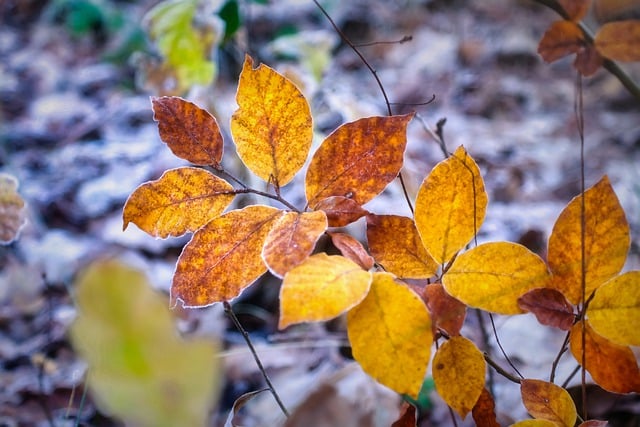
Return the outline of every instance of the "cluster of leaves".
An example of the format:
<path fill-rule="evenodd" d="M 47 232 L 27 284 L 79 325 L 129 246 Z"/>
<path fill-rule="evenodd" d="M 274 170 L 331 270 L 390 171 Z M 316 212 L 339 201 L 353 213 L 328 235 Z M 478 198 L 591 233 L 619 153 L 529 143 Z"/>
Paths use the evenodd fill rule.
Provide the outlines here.
<path fill-rule="evenodd" d="M 639 335 L 632 329 L 640 323 L 640 271 L 620 275 L 629 245 L 629 227 L 615 193 L 606 177 L 570 202 L 558 218 L 549 241 L 548 263 L 522 245 L 509 242 L 485 243 L 463 252 L 484 221 L 488 199 L 478 166 L 462 146 L 432 169 L 417 191 L 414 218 L 371 213 L 363 207 L 397 177 L 403 165 L 407 126 L 413 115 L 363 118 L 343 125 L 327 136 L 310 158 L 304 183 L 306 205 L 300 209 L 281 197 L 280 191 L 305 164 L 312 142 L 312 119 L 307 101 L 293 83 L 264 64 L 254 70 L 252 59 L 246 56 L 236 96 L 239 107 L 231 119 L 231 132 L 238 154 L 248 169 L 267 183 L 270 192 L 249 189 L 222 168 L 223 140 L 216 119 L 197 105 L 176 97 L 153 98 L 152 103 L 161 138 L 176 155 L 200 167 L 183 167 L 167 171 L 157 180 L 142 184 L 128 197 L 123 214 L 124 229 L 132 222 L 152 236 L 163 238 L 193 233 L 178 259 L 171 289 L 171 306 L 180 302 L 187 307 L 200 307 L 232 299 L 268 270 L 281 280 L 279 329 L 301 322 L 325 321 L 346 313 L 348 334 L 354 357 L 368 374 L 395 391 L 416 397 L 426 374 L 434 341 L 439 341 L 431 367 L 437 393 L 463 418 L 471 412 L 478 425 L 496 425 L 491 394 L 485 387 L 486 355 L 460 333 L 468 307 L 511 316 L 531 310 L 541 323 L 567 330 L 571 351 L 603 388 L 620 393 L 640 391 L 640 372 L 629 345 L 640 345 Z M 521 380 L 522 400 L 534 418 L 520 425 L 575 425 L 576 409 L 565 390 L 545 380 Z M 250 192 L 281 202 L 285 209 L 258 204 L 224 212 L 236 195 Z M 365 216 L 367 247 L 338 229 Z M 342 255 L 313 253 L 319 237 L 326 233 Z M 403 279 L 430 279 L 425 287 L 409 286 Z M 211 170 L 230 179 L 236 186 L 214 174 Z"/>
<path fill-rule="evenodd" d="M 553 22 L 539 43 L 538 52 L 546 62 L 552 62 L 569 55 L 576 54 L 574 66 L 583 76 L 591 76 L 599 69 L 607 59 L 621 61 L 640 61 L 640 20 L 627 20 L 610 22 L 603 25 L 593 37 L 581 22 L 591 7 L 592 0 L 558 0 L 559 10 L 565 19 Z"/>

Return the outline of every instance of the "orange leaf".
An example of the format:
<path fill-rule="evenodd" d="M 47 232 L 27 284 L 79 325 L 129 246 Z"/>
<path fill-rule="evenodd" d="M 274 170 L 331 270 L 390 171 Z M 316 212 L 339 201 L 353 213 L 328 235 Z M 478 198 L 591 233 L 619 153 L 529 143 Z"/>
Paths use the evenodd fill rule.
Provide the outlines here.
<path fill-rule="evenodd" d="M 472 410 L 472 415 L 477 427 L 500 427 L 500 425 L 497 421 L 495 410 L 495 402 L 489 391 L 484 387 L 479 398 Z"/>
<path fill-rule="evenodd" d="M 171 303 L 173 307 L 180 299 L 185 307 L 201 307 L 228 300 L 237 296 L 254 281 L 267 270 L 261 255 L 264 242 L 273 223 L 283 212 L 268 206 L 253 205 L 240 210 L 234 210 L 216 218 L 195 233 L 190 241 L 184 248 L 178 260 L 171 289 Z"/>
<path fill-rule="evenodd" d="M 584 44 L 584 37 L 582 32 L 578 26 L 572 21 L 563 20 L 554 22 L 544 34 L 538 46 L 538 52 L 546 62 L 553 62 L 565 56 L 578 52 Z"/>
<path fill-rule="evenodd" d="M 25 203 L 21 196 L 17 193 L 18 182 L 13 176 L 4 173 L 0 173 L 0 245 L 8 244 L 14 241 L 18 236 L 20 230 L 26 222 L 24 207 Z"/>
<path fill-rule="evenodd" d="M 575 317 L 572 306 L 566 299 L 563 294 L 554 289 L 546 288 L 540 288 L 529 291 L 518 299 L 518 306 L 522 309 L 533 313 L 541 324 L 558 328 L 566 331 L 570 330 L 574 323 Z"/>
<path fill-rule="evenodd" d="M 509 427 L 558 427 L 558 424 L 545 419 L 528 419 L 530 420 L 525 420 L 514 423 Z"/>
<path fill-rule="evenodd" d="M 518 314 L 524 312 L 518 305 L 518 298 L 532 289 L 545 286 L 548 282 L 549 274 L 544 261 L 537 255 L 521 245 L 509 242 L 494 242 L 480 245 L 458 256 L 449 269 L 443 276 L 442 282 L 447 292 L 467 305 L 484 310 L 502 314 Z"/>
<path fill-rule="evenodd" d="M 345 257 L 353 261 L 365 270 L 370 270 L 374 265 L 375 261 L 367 252 L 361 243 L 353 237 L 344 233 L 335 233 L 328 233 L 331 238 L 333 244 L 341 253 Z"/>
<path fill-rule="evenodd" d="M 591 4 L 591 0 L 558 0 L 558 1 L 569 17 L 571 21 L 577 22 L 584 18 L 587 13 L 589 9 Z"/>
<path fill-rule="evenodd" d="M 486 371 L 486 363 L 483 355 L 473 342 L 461 336 L 455 336 L 444 343 L 435 354 L 432 366 L 432 373 L 436 389 L 445 402 L 464 419 L 476 404 L 484 388 Z"/>
<path fill-rule="evenodd" d="M 604 282 L 618 273 L 623 267 L 630 244 L 629 229 L 625 214 L 606 175 L 593 187 L 585 191 L 585 236 L 586 298 Z M 577 196 L 570 202 L 557 219 L 548 242 L 548 261 L 553 277 L 550 286 L 562 292 L 571 303 L 577 304 L 581 298 L 582 267 L 581 258 L 582 254 L 581 229 L 581 196 Z"/>
<path fill-rule="evenodd" d="M 327 228 L 327 217 L 322 211 L 300 213 L 294 212 L 286 212 L 275 221 L 265 240 L 262 255 L 267 266 L 274 275 L 281 278 L 291 269 L 306 259 L 312 252 L 317 241 Z"/>
<path fill-rule="evenodd" d="M 400 116 L 363 118 L 354 122 L 343 124 L 327 137 L 313 156 L 306 175 L 306 195 L 310 206 L 315 206 L 323 199 L 333 196 L 340 196 L 352 199 L 359 205 L 366 203 L 382 191 L 398 174 L 402 166 L 406 140 L 406 127 L 414 114 Z"/>
<path fill-rule="evenodd" d="M 604 24 L 597 33 L 594 40 L 595 46 L 599 53 L 603 56 L 613 60 L 624 61 L 640 61 L 640 20 L 627 20 L 625 21 L 615 21 Z"/>
<path fill-rule="evenodd" d="M 576 407 L 569 394 L 565 389 L 552 383 L 544 381 L 532 379 L 525 379 L 521 381 L 521 393 L 524 405 L 528 411 L 533 417 L 550 421 L 564 427 L 574 427 L 577 417 Z"/>
<path fill-rule="evenodd" d="M 595 382 L 605 390 L 616 393 L 640 392 L 640 371 L 634 354 L 629 347 L 616 344 L 597 334 L 587 322 L 585 326 L 585 367 Z M 582 343 L 582 321 L 572 327 L 570 338 L 570 349 L 575 359 L 581 364 L 583 348 Z"/>
<path fill-rule="evenodd" d="M 247 55 L 240 75 L 236 99 L 239 107 L 231 118 L 231 131 L 239 156 L 247 167 L 260 178 L 278 187 L 288 184 L 305 162 L 312 142 L 312 119 L 308 103 L 298 88 L 289 80 L 264 64 L 253 70 L 253 60 Z"/>
<path fill-rule="evenodd" d="M 640 346 L 640 291 L 640 271 L 631 271 L 611 279 L 596 290 L 595 295 L 588 307 L 587 314 L 588 322 L 598 334 L 619 345 L 631 345 Z"/>
<path fill-rule="evenodd" d="M 360 303 L 365 297 L 369 291 L 372 278 L 371 273 L 363 270 L 359 265 L 348 259 L 338 255 L 330 256 L 320 252 L 308 258 L 285 275 L 280 292 L 280 318 L 278 328 L 282 329 L 294 323 L 329 320 L 336 317 Z"/>
<path fill-rule="evenodd" d="M 407 402 L 403 402 L 399 419 L 394 422 L 390 427 L 417 427 L 416 411 L 416 407 L 412 405 Z"/>
<path fill-rule="evenodd" d="M 434 283 L 425 286 L 423 293 L 426 300 L 427 304 L 432 320 L 436 327 L 445 331 L 451 336 L 459 335 L 465 319 L 466 313 L 466 305 L 448 294 L 444 289 L 441 283 Z"/>
<path fill-rule="evenodd" d="M 430 278 L 437 272 L 437 265 L 433 259 L 428 253 L 423 245 L 414 223 L 410 218 L 393 215 L 379 215 L 369 214 L 367 218 L 367 239 L 369 248 L 376 261 L 388 271 L 402 278 Z"/>
<path fill-rule="evenodd" d="M 193 232 L 221 214 L 232 201 L 234 197 L 233 187 L 224 180 L 203 169 L 190 167 L 183 167 L 167 171 L 157 180 L 142 184 L 131 194 L 125 204 L 123 212 L 123 229 L 127 228 L 128 224 L 132 222 L 145 232 L 155 237 L 165 238 L 169 236 L 180 236 L 188 232 Z"/>
<path fill-rule="evenodd" d="M 592 76 L 602 65 L 604 60 L 593 45 L 586 45 L 578 51 L 576 57 L 574 64 L 575 68 L 585 77 Z"/>
<path fill-rule="evenodd" d="M 451 260 L 457 252 L 465 246 L 478 231 L 484 219 L 487 203 L 487 198 L 482 177 L 475 161 L 467 153 L 461 145 L 452 156 L 435 166 L 428 177 L 423 181 L 417 196 L 415 210 L 415 223 L 424 246 L 438 264 L 444 264 Z"/>
<path fill-rule="evenodd" d="M 432 341 L 431 323 L 427 309 L 420 297 L 404 284 L 397 282 L 390 273 L 374 273 L 370 291 L 364 300 L 347 314 L 347 329 L 352 348 L 353 356 L 367 373 L 384 385 L 399 393 L 404 393 L 416 398 L 421 388 L 430 357 L 430 349 Z"/>
<path fill-rule="evenodd" d="M 368 211 L 362 208 L 357 202 L 352 199 L 340 196 L 333 196 L 321 200 L 312 208 L 315 210 L 322 210 L 326 213 L 330 227 L 342 227 L 347 225 L 366 215 Z"/>
<path fill-rule="evenodd" d="M 154 97 L 151 102 L 154 113 L 154 120 L 158 121 L 160 137 L 168 146 L 175 155 L 194 164 L 219 167 L 223 152 L 223 140 L 219 127 L 215 118 L 205 110 L 190 102 L 178 97 Z"/>

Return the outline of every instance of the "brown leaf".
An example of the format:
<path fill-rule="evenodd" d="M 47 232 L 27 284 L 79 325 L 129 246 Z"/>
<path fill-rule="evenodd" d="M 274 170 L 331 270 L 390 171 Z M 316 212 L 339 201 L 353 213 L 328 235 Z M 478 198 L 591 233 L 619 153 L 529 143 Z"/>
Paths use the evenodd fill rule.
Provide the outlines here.
<path fill-rule="evenodd" d="M 604 24 L 597 33 L 594 40 L 595 46 L 599 53 L 603 56 L 613 60 L 624 61 L 640 61 L 640 20 L 627 20 L 625 21 L 616 21 Z"/>
<path fill-rule="evenodd" d="M 388 271 L 401 278 L 430 278 L 437 272 L 437 264 L 426 250 L 419 235 L 413 220 L 406 217 L 394 215 L 382 215 L 368 214 L 367 219 L 367 239 L 369 248 L 374 258 L 380 264 Z"/>
<path fill-rule="evenodd" d="M 558 0 L 558 1 L 569 17 L 571 21 L 577 22 L 581 20 L 587 13 L 591 4 L 591 0 Z"/>
<path fill-rule="evenodd" d="M 424 287 L 423 295 L 426 301 L 432 319 L 432 323 L 437 327 L 445 331 L 451 336 L 459 335 L 465 319 L 466 313 L 466 305 L 448 294 L 441 283 L 434 283 Z"/>
<path fill-rule="evenodd" d="M 584 39 L 583 34 L 579 27 L 573 22 L 565 20 L 554 22 L 544 34 L 538 46 L 538 52 L 546 62 L 552 62 L 570 54 L 578 52 L 584 44 Z"/>
<path fill-rule="evenodd" d="M 587 322 L 585 326 L 585 346 L 586 350 L 585 359 L 585 367 L 595 382 L 605 390 L 616 393 L 640 392 L 640 371 L 634 354 L 628 346 L 622 346 L 614 343 L 597 334 Z M 570 341 L 570 349 L 577 362 L 582 364 L 582 321 L 575 324 L 571 330 Z"/>
<path fill-rule="evenodd" d="M 416 408 L 412 405 L 407 402 L 404 402 L 401 409 L 401 414 L 398 420 L 396 420 L 390 427 L 416 427 L 417 425 L 416 412 Z"/>
<path fill-rule="evenodd" d="M 472 410 L 472 415 L 477 427 L 500 427 L 500 425 L 497 421 L 495 410 L 495 403 L 493 398 L 488 390 L 484 387 L 478 400 Z"/>
<path fill-rule="evenodd" d="M 330 227 L 342 227 L 347 225 L 366 215 L 368 211 L 364 209 L 355 201 L 353 199 L 341 196 L 332 196 L 319 201 L 316 205 L 312 207 L 315 210 L 321 210 L 326 213 Z"/>
<path fill-rule="evenodd" d="M 369 270 L 373 267 L 375 260 L 367 252 L 361 243 L 353 237 L 347 234 L 330 232 L 328 233 L 331 238 L 332 242 L 345 258 L 347 258 L 353 261 L 359 265 L 365 270 Z"/>
<path fill-rule="evenodd" d="M 578 51 L 574 64 L 575 68 L 584 76 L 587 77 L 593 75 L 602 66 L 604 59 L 593 45 L 586 45 Z"/>
<path fill-rule="evenodd" d="M 567 331 L 571 329 L 575 320 L 575 316 L 573 312 L 573 307 L 566 299 L 563 294 L 554 289 L 546 288 L 539 288 L 529 291 L 518 299 L 518 306 L 522 309 L 533 313 L 541 324 L 558 328 Z"/>
<path fill-rule="evenodd" d="M 315 153 L 308 168 L 306 176 L 306 194 L 309 206 L 315 206 L 320 200 L 333 196 L 341 196 L 352 199 L 361 205 L 369 201 L 383 190 L 390 182 L 396 178 L 403 164 L 404 151 L 406 146 L 406 127 L 414 114 L 399 116 L 364 118 L 342 125 L 327 137 Z"/>
<path fill-rule="evenodd" d="M 178 97 L 152 97 L 152 106 L 154 113 L 154 118 L 158 123 L 160 137 L 169 147 L 175 155 L 197 165 L 210 165 L 214 167 L 219 167 L 223 152 L 223 139 L 219 127 L 215 118 L 205 110 L 190 102 Z"/>
<path fill-rule="evenodd" d="M 286 212 L 275 221 L 265 240 L 262 256 L 270 271 L 276 276 L 281 278 L 291 269 L 302 262 L 312 253 L 317 241 L 327 228 L 327 220 L 323 211 L 314 211 L 301 213 L 295 212 Z"/>
<path fill-rule="evenodd" d="M 605 427 L 609 424 L 608 423 L 607 421 L 597 420 L 587 420 L 579 425 L 578 427 Z"/>
<path fill-rule="evenodd" d="M 0 173 L 0 244 L 5 245 L 14 241 L 17 237 L 21 228 L 25 223 L 24 201 L 17 192 L 18 183 L 16 179 L 12 176 L 4 173 Z"/>

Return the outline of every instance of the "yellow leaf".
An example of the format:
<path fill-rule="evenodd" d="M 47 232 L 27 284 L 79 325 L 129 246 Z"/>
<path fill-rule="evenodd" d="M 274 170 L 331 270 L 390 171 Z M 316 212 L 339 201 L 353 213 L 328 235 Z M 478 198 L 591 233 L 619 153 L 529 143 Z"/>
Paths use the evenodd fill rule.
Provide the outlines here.
<path fill-rule="evenodd" d="M 630 244 L 629 227 L 624 212 L 606 175 L 596 185 L 585 191 L 585 240 L 586 298 L 603 283 L 617 274 L 623 267 Z M 553 228 L 548 245 L 548 263 L 553 276 L 550 286 L 562 292 L 571 303 L 576 304 L 581 300 L 582 267 L 581 214 L 581 196 L 577 196 L 567 205 L 558 218 Z"/>
<path fill-rule="evenodd" d="M 16 179 L 12 176 L 4 173 L 0 173 L 0 245 L 8 244 L 14 241 L 17 237 L 21 228 L 25 223 L 24 201 L 17 192 L 18 183 Z"/>
<path fill-rule="evenodd" d="M 243 209 L 231 211 L 214 219 L 195 233 L 183 250 L 178 260 L 171 289 L 171 306 L 175 305 L 180 299 L 185 307 L 200 307 L 231 299 L 237 296 L 247 287 L 267 270 L 261 255 L 265 239 L 275 220 L 281 215 L 283 211 L 267 206 L 253 205 Z"/>
<path fill-rule="evenodd" d="M 558 424 L 544 419 L 528 419 L 530 420 L 525 420 L 517 422 L 511 425 L 511 427 L 558 427 Z"/>
<path fill-rule="evenodd" d="M 596 34 L 594 42 L 596 48 L 601 55 L 612 60 L 625 61 L 640 61 L 640 20 L 627 20 L 625 21 L 615 21 L 604 24 Z"/>
<path fill-rule="evenodd" d="M 544 287 L 548 284 L 549 273 L 543 260 L 537 255 L 521 245 L 509 242 L 494 242 L 480 245 L 458 256 L 449 269 L 443 276 L 442 282 L 447 292 L 467 305 L 484 310 L 502 314 L 518 314 L 523 312 L 518 303 L 518 298 L 532 289 Z"/>
<path fill-rule="evenodd" d="M 221 214 L 234 198 L 233 187 L 224 180 L 203 169 L 190 167 L 183 167 L 166 171 L 158 180 L 145 183 L 138 187 L 129 197 L 125 204 L 123 214 L 123 229 L 127 228 L 128 224 L 132 222 L 145 232 L 155 237 L 165 238 L 169 236 L 180 236 L 188 232 L 193 232 Z"/>
<path fill-rule="evenodd" d="M 574 427 L 577 417 L 576 407 L 568 392 L 563 388 L 552 383 L 544 381 L 532 379 L 525 379 L 521 381 L 521 392 L 523 403 L 527 410 L 533 417 L 550 421 L 564 427 Z"/>
<path fill-rule="evenodd" d="M 287 185 L 306 161 L 312 140 L 312 119 L 308 103 L 298 88 L 289 80 L 264 64 L 253 70 L 253 60 L 247 54 L 240 77 L 236 99 L 239 107 L 232 117 L 230 129 L 239 155 L 246 166 L 260 178 L 278 187 Z"/>
<path fill-rule="evenodd" d="M 215 345 L 209 340 L 184 340 L 179 337 L 164 297 L 153 291 L 142 273 L 115 261 L 103 261 L 92 264 L 80 277 L 74 288 L 79 313 L 70 330 L 71 341 L 75 349 L 88 364 L 88 383 L 95 401 L 102 411 L 120 417 L 129 425 L 152 427 L 184 425 L 197 426 L 206 425 L 211 405 L 217 401 L 220 375 L 219 359 L 215 357 Z"/>
<path fill-rule="evenodd" d="M 430 318 L 426 307 L 419 296 L 404 284 L 396 282 L 390 273 L 375 273 L 369 293 L 364 300 L 347 314 L 347 325 L 349 340 L 352 346 L 353 356 L 367 373 L 384 385 L 399 393 L 407 394 L 416 399 L 423 382 L 430 357 L 430 349 L 433 338 Z"/>
<path fill-rule="evenodd" d="M 473 409 L 484 388 L 486 371 L 486 363 L 483 355 L 473 342 L 461 336 L 454 336 L 447 341 L 436 351 L 432 365 L 432 373 L 436 389 L 445 402 L 463 418 Z"/>
<path fill-rule="evenodd" d="M 283 280 L 280 295 L 280 318 L 278 327 L 282 329 L 294 323 L 328 320 L 334 318 L 355 306 L 363 300 L 369 291 L 372 278 L 371 273 L 363 270 L 359 265 L 348 259 L 338 255 L 330 256 L 320 252 L 310 257 L 287 273 Z"/>
<path fill-rule="evenodd" d="M 461 145 L 452 156 L 436 165 L 428 177 L 423 181 L 417 196 L 415 210 L 415 221 L 418 232 L 426 249 L 439 264 L 444 264 L 451 260 L 456 253 L 465 246 L 478 231 L 484 219 L 487 203 L 487 198 L 482 177 L 474 160 L 467 153 Z"/>
<path fill-rule="evenodd" d="M 152 107 L 154 111 L 154 120 L 158 121 L 160 137 L 169 147 L 175 155 L 197 165 L 209 165 L 219 167 L 223 152 L 223 139 L 216 119 L 205 110 L 190 102 L 178 97 L 160 97 L 152 99 Z"/>
<path fill-rule="evenodd" d="M 640 271 L 631 271 L 611 279 L 596 290 L 595 295 L 589 305 L 587 312 L 588 321 L 595 331 L 612 342 L 622 345 L 631 345 L 640 346 Z"/>
<path fill-rule="evenodd" d="M 360 205 L 366 203 L 382 191 L 398 174 L 402 167 L 404 152 L 406 145 L 406 127 L 414 114 L 400 116 L 363 118 L 354 122 L 343 124 L 327 137 L 313 156 L 306 175 L 306 194 L 309 206 L 314 206 L 324 199 L 333 196 L 342 196 L 353 200 Z"/>
<path fill-rule="evenodd" d="M 393 215 L 379 215 L 369 214 L 367 218 L 367 239 L 370 251 L 377 262 L 384 267 L 386 271 L 390 272 L 401 278 L 430 278 L 436 273 L 438 267 L 436 263 L 426 250 L 423 245 L 414 223 L 410 218 Z"/>
<path fill-rule="evenodd" d="M 307 258 L 312 252 L 317 241 L 327 228 L 327 219 L 325 213 L 321 211 L 299 213 L 295 212 L 286 212 L 274 223 L 265 240 L 262 255 L 269 270 L 276 276 L 282 278 L 287 272 Z"/>
<path fill-rule="evenodd" d="M 604 389 L 616 393 L 640 392 L 640 370 L 633 352 L 629 347 L 616 344 L 597 334 L 587 321 L 585 325 L 585 346 L 582 345 L 582 322 L 578 322 L 572 329 L 570 335 L 570 349 L 575 359 L 582 365 L 582 358 L 583 348 L 586 348 L 585 359 L 585 368 L 597 384 Z"/>
<path fill-rule="evenodd" d="M 582 32 L 576 23 L 567 20 L 555 21 L 544 34 L 538 46 L 538 52 L 545 62 L 553 62 L 565 56 L 578 52 L 584 46 L 584 37 Z"/>

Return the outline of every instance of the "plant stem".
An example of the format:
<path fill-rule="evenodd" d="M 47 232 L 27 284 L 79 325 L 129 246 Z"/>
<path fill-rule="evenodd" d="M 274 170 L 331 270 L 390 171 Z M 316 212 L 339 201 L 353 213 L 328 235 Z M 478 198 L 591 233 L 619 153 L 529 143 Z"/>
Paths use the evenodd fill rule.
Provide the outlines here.
<path fill-rule="evenodd" d="M 485 352 L 483 355 L 486 362 L 492 367 L 500 374 L 509 380 L 515 383 L 520 384 L 522 379 L 518 377 L 511 374 L 505 370 L 496 362 L 491 358 L 489 354 Z"/>
<path fill-rule="evenodd" d="M 248 332 L 244 329 L 239 320 L 233 311 L 231 305 L 227 300 L 223 302 L 225 312 L 230 318 L 245 340 L 263 377 L 268 388 L 282 411 L 286 417 L 289 417 L 289 413 L 275 389 L 263 365 L 249 336 Z"/>

